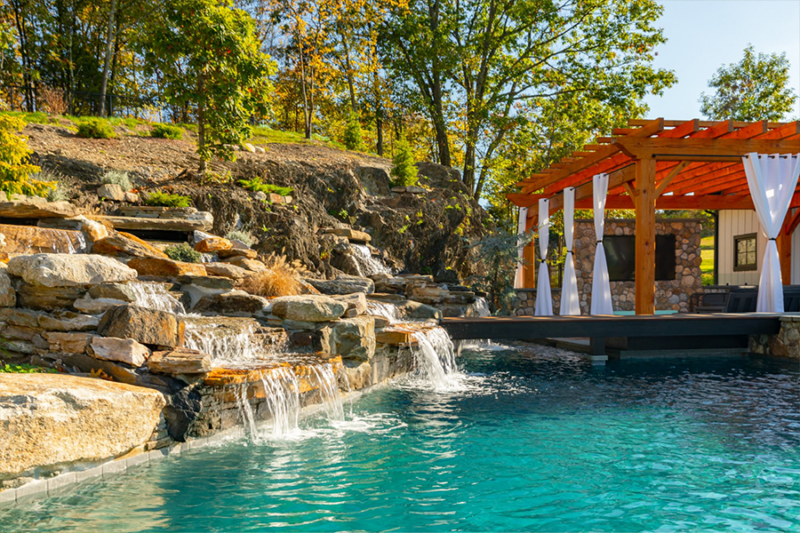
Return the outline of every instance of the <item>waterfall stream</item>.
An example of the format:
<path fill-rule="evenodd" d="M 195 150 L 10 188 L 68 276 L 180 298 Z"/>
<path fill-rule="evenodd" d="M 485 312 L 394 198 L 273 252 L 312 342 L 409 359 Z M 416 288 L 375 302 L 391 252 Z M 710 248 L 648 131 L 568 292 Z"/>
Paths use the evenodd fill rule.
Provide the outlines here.
<path fill-rule="evenodd" d="M 435 390 L 452 390 L 461 386 L 461 380 L 464 376 L 457 368 L 454 345 L 446 331 L 440 327 L 436 327 L 412 333 L 418 345 L 412 348 L 417 364 L 417 378 L 416 383 L 422 382 Z"/>
<path fill-rule="evenodd" d="M 279 438 L 287 435 L 298 428 L 298 422 L 300 406 L 300 397 L 299 393 L 300 387 L 297 377 L 291 370 L 285 367 L 281 367 L 267 373 L 262 374 L 261 379 L 265 392 L 266 402 L 272 416 L 272 429 L 271 436 Z"/>
<path fill-rule="evenodd" d="M 374 258 L 369 248 L 365 245 L 351 244 L 351 247 L 355 252 L 354 256 L 359 265 L 359 268 L 362 276 L 367 277 L 379 274 L 387 274 L 391 275 L 391 270 L 380 261 Z"/>
<path fill-rule="evenodd" d="M 164 285 L 159 283 L 133 282 L 128 284 L 135 297 L 134 305 L 154 310 L 170 312 L 180 315 L 185 315 L 186 311 L 182 303 L 169 292 Z"/>
<path fill-rule="evenodd" d="M 209 328 L 206 324 L 187 321 L 185 332 L 185 343 L 187 348 L 195 349 L 210 355 L 212 359 L 212 367 L 240 367 L 244 364 L 256 362 L 263 359 L 266 352 L 263 346 L 254 341 L 255 330 L 251 324 L 246 324 L 239 328 Z"/>
<path fill-rule="evenodd" d="M 388 319 L 390 323 L 395 323 L 400 321 L 400 313 L 398 307 L 392 303 L 379 302 L 371 300 L 367 300 L 368 314 L 375 316 L 379 316 Z"/>

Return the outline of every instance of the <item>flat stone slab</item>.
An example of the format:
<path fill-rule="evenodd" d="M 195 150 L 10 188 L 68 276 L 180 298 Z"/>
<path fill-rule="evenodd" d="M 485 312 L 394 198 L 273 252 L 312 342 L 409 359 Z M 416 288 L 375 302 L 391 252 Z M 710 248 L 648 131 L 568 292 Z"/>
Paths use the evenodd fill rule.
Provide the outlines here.
<path fill-rule="evenodd" d="M 365 232 L 348 228 L 329 228 L 324 230 L 323 229 L 323 234 L 331 234 L 346 238 L 351 241 L 371 242 L 371 236 Z"/>
<path fill-rule="evenodd" d="M 2 248 L 3 252 L 8 253 L 32 254 L 39 253 L 78 253 L 86 250 L 86 242 L 81 231 L 58 229 L 6 224 L 0 224 L 0 235 L 4 236 Z"/>
<path fill-rule="evenodd" d="M 42 198 L 27 198 L 24 200 L 0 202 L 0 217 L 7 218 L 32 218 L 36 219 L 45 218 L 66 218 L 74 216 L 78 214 L 76 207 L 66 201 L 48 202 Z"/>
<path fill-rule="evenodd" d="M 120 216 L 111 216 L 93 215 L 90 218 L 99 222 L 106 222 L 112 225 L 114 229 L 135 230 L 158 230 L 191 232 L 196 230 L 203 231 L 210 231 L 213 226 L 213 219 L 203 218 L 192 219 L 186 218 L 151 218 Z"/>

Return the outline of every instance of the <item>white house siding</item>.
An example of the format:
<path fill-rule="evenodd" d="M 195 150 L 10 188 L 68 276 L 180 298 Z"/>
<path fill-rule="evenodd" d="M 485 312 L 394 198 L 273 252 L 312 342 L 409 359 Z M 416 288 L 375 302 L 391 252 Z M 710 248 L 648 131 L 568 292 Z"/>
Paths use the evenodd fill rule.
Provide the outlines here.
<path fill-rule="evenodd" d="M 741 285 L 745 284 L 757 285 L 759 281 L 764 252 L 767 240 L 754 211 L 738 210 L 719 211 L 719 256 L 718 281 L 720 285 Z M 734 272 L 734 237 L 754 232 L 758 234 L 757 247 L 757 271 Z M 791 284 L 800 284 L 800 231 L 795 230 L 792 236 L 791 265 Z M 786 217 L 792 216 L 793 209 Z"/>
<path fill-rule="evenodd" d="M 743 210 L 725 210 L 719 212 L 719 244 L 718 284 L 723 285 L 758 285 L 767 238 L 758 221 L 755 211 Z M 757 271 L 734 272 L 734 236 L 748 234 L 757 232 Z M 793 256 L 795 248 L 793 244 Z"/>

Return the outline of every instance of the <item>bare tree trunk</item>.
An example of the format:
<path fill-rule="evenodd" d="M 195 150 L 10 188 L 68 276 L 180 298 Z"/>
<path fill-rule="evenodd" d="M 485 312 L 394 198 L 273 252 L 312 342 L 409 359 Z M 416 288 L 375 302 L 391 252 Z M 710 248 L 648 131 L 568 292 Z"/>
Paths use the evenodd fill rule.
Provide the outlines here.
<path fill-rule="evenodd" d="M 198 152 L 200 156 L 200 162 L 199 173 L 206 173 L 208 166 L 207 157 L 205 153 L 205 108 L 203 96 L 204 92 L 205 76 L 203 72 L 198 77 L 198 93 L 199 97 L 198 114 Z"/>
<path fill-rule="evenodd" d="M 301 90 L 303 99 L 304 123 L 304 134 L 306 139 L 311 139 L 311 115 L 309 109 L 309 96 L 306 85 L 306 76 L 304 52 L 301 48 L 300 53 Z"/>
<path fill-rule="evenodd" d="M 104 68 L 102 78 L 100 100 L 100 117 L 106 117 L 106 99 L 112 51 L 115 35 L 115 16 L 117 0 L 111 0 L 109 16 L 106 37 L 106 46 Z"/>

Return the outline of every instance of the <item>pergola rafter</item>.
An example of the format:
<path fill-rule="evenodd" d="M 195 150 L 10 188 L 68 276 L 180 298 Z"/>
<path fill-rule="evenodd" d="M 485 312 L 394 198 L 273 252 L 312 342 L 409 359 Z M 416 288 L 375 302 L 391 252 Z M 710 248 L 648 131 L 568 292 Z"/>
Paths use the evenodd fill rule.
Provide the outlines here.
<path fill-rule="evenodd" d="M 519 182 L 520 193 L 509 194 L 508 199 L 520 207 L 534 207 L 540 198 L 549 198 L 551 213 L 563 208 L 563 189 L 575 187 L 575 208 L 590 208 L 592 201 L 592 176 L 601 173 L 610 174 L 606 209 L 636 209 L 636 309 L 638 314 L 653 313 L 655 224 L 655 210 L 728 209 L 753 209 L 741 156 L 754 152 L 769 154 L 800 154 L 800 122 L 778 123 L 774 122 L 704 121 L 696 119 L 684 121 L 658 119 L 651 120 L 629 120 L 628 127 L 614 129 L 611 137 L 602 137 L 544 170 Z M 790 207 L 800 207 L 800 192 L 795 191 Z M 536 212 L 532 209 L 527 220 L 529 229 L 535 224 Z M 787 224 L 797 228 L 799 217 L 787 217 Z M 532 257 L 532 247 L 525 252 Z M 532 280 L 532 275 L 526 274 L 526 279 Z"/>

